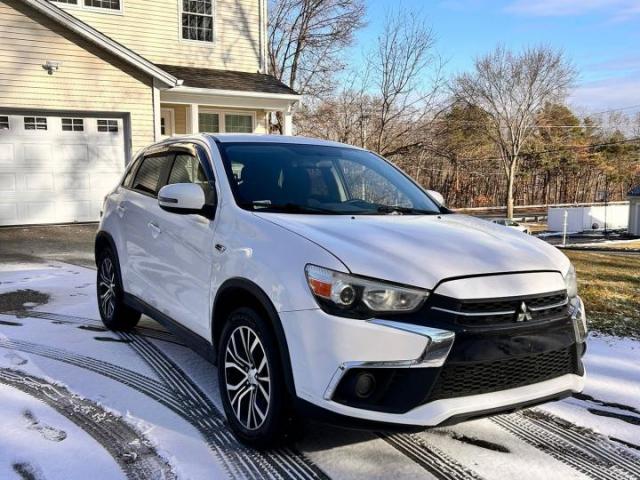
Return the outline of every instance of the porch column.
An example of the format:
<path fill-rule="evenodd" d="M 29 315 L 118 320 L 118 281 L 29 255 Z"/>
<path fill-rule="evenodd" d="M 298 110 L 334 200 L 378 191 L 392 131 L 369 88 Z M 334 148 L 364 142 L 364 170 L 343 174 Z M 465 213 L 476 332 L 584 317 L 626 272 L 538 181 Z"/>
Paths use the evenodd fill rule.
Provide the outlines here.
<path fill-rule="evenodd" d="M 154 126 L 154 141 L 158 142 L 161 138 L 161 111 L 160 94 L 160 90 L 158 87 L 158 81 L 154 78 L 152 89 L 153 106 Z"/>
<path fill-rule="evenodd" d="M 292 105 L 289 105 L 283 113 L 284 120 L 283 129 L 283 135 L 289 135 L 287 136 L 293 135 L 293 111 L 294 109 Z"/>
<path fill-rule="evenodd" d="M 195 134 L 199 133 L 199 108 L 198 104 L 190 104 L 189 113 L 189 122 L 188 129 L 187 133 Z"/>

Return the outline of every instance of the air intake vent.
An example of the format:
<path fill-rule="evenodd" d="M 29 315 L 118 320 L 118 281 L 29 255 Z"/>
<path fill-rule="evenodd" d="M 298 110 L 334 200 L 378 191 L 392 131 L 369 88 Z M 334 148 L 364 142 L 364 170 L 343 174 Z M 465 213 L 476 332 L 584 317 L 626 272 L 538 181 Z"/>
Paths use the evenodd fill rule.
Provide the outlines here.
<path fill-rule="evenodd" d="M 566 374 L 578 372 L 577 357 L 572 346 L 563 349 L 502 360 L 459 364 L 453 363 L 445 364 L 430 397 L 429 401 L 440 399 L 480 394 L 514 388 L 545 381 Z"/>

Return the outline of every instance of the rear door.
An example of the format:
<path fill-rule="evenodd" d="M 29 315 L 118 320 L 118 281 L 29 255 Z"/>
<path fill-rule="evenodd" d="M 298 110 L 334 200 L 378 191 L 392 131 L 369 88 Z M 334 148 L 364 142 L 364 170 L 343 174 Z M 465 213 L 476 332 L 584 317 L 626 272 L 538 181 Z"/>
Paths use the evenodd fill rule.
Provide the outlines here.
<path fill-rule="evenodd" d="M 163 281 L 163 266 L 156 260 L 159 254 L 158 247 L 159 237 L 161 232 L 160 219 L 162 212 L 157 201 L 157 194 L 160 188 L 165 182 L 175 154 L 171 153 L 161 153 L 144 157 L 134 176 L 131 187 L 121 195 L 121 200 L 117 207 L 119 214 L 123 217 L 124 231 L 124 247 L 126 251 L 127 265 L 127 277 L 124 281 L 125 290 L 157 309 L 161 306 L 160 285 Z"/>

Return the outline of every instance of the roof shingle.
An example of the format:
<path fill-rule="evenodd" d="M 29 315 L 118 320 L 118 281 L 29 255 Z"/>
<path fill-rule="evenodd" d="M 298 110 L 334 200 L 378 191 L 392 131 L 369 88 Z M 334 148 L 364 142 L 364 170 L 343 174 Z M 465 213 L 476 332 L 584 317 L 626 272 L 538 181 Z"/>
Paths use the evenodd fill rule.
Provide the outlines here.
<path fill-rule="evenodd" d="M 157 66 L 174 76 L 184 81 L 183 85 L 188 87 L 199 88 L 244 91 L 278 94 L 298 95 L 295 91 L 271 75 L 225 70 L 210 69 L 157 64 Z"/>

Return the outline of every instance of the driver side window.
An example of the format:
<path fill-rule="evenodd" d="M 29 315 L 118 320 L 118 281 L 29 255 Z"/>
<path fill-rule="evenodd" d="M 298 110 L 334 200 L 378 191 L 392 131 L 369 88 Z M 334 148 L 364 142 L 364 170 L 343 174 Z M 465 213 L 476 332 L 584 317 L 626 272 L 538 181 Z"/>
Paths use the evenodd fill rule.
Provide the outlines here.
<path fill-rule="evenodd" d="M 207 179 L 201 164 L 197 158 L 190 155 L 181 153 L 177 155 L 174 162 L 168 179 L 167 184 L 185 183 L 208 184 Z"/>
<path fill-rule="evenodd" d="M 200 186 L 205 194 L 206 204 L 212 207 L 217 203 L 216 198 L 216 192 L 214 186 L 213 180 L 209 180 L 201 162 L 199 158 L 188 153 L 180 152 L 175 154 L 175 158 L 170 167 L 167 177 L 166 185 L 182 183 L 192 183 Z"/>

